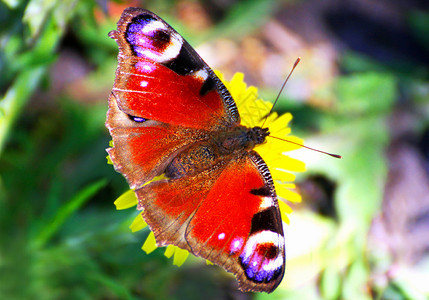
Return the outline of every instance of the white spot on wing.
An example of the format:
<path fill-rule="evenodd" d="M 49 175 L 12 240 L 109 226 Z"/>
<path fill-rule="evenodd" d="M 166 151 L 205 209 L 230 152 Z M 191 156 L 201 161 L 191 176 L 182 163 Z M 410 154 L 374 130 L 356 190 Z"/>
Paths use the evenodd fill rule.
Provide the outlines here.
<path fill-rule="evenodd" d="M 208 74 L 206 70 L 202 69 L 201 69 L 191 75 L 193 76 L 201 80 L 201 81 L 205 81 L 208 77 Z"/>
<path fill-rule="evenodd" d="M 221 233 L 218 235 L 218 239 L 220 240 L 223 240 L 225 237 L 225 233 Z"/>
<path fill-rule="evenodd" d="M 140 72 L 145 73 L 150 73 L 154 71 L 156 67 L 153 64 L 146 61 L 140 61 L 136 63 L 135 66 Z"/>
<path fill-rule="evenodd" d="M 142 32 L 143 33 L 148 35 L 152 35 L 150 34 L 159 30 L 163 30 L 167 29 L 166 25 L 163 22 L 159 21 L 153 21 L 143 27 Z"/>
<path fill-rule="evenodd" d="M 259 207 L 261 210 L 264 209 L 274 206 L 274 202 L 272 197 L 264 197 L 263 196 L 262 201 Z"/>
<path fill-rule="evenodd" d="M 243 245 L 243 238 L 234 238 L 230 245 L 230 251 L 232 254 L 237 252 L 240 251 Z"/>

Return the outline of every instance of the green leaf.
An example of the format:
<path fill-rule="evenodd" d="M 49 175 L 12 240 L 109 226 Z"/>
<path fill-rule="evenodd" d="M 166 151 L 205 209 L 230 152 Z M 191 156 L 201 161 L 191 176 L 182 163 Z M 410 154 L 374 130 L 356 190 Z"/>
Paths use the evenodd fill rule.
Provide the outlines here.
<path fill-rule="evenodd" d="M 371 299 L 371 296 L 367 287 L 369 271 L 362 257 L 353 262 L 349 269 L 344 281 L 342 299 L 346 299 L 367 300 Z"/>
<path fill-rule="evenodd" d="M 320 288 L 323 299 L 339 299 L 340 294 L 341 290 L 341 285 L 342 281 L 341 276 L 336 266 L 331 264 L 327 266 L 325 270 L 323 271 L 320 284 Z"/>
<path fill-rule="evenodd" d="M 29 29 L 30 37 L 33 40 L 42 30 L 43 26 L 48 18 L 50 13 L 55 5 L 56 0 L 31 0 L 27 6 L 23 18 L 23 23 L 27 24 Z"/>
<path fill-rule="evenodd" d="M 396 95 L 396 84 L 394 79 L 390 74 L 377 73 L 373 73 L 372 72 L 340 78 L 337 83 L 336 87 L 338 98 L 337 108 L 339 113 L 342 114 L 357 116 L 365 114 L 366 115 L 374 113 L 382 113 L 388 111 L 391 107 Z"/>
<path fill-rule="evenodd" d="M 248 0 L 246 1 L 238 1 L 227 13 L 224 19 L 219 23 L 217 25 L 212 32 L 209 38 L 219 36 L 241 37 L 246 34 L 257 28 L 267 21 L 269 17 L 275 10 L 277 3 L 270 0 Z"/>
<path fill-rule="evenodd" d="M 14 9 L 18 7 L 19 6 L 21 2 L 25 2 L 21 0 L 2 0 L 2 2 L 6 4 L 10 9 Z"/>

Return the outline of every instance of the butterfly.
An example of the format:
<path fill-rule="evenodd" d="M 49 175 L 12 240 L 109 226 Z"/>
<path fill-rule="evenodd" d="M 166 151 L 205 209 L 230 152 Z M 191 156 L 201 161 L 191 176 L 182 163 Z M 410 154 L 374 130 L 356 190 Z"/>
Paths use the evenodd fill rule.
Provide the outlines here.
<path fill-rule="evenodd" d="M 107 150 L 115 169 L 124 175 L 138 199 L 138 208 L 143 210 L 144 219 L 154 233 L 158 246 L 175 245 L 222 267 L 235 275 L 242 291 L 272 292 L 281 282 L 285 271 L 285 243 L 277 196 L 269 169 L 259 154 L 253 150 L 256 145 L 264 143 L 269 133 L 268 128 L 242 126 L 236 104 L 227 88 L 191 46 L 171 27 L 156 14 L 140 8 L 126 8 L 117 24 L 117 28 L 108 35 L 117 42 L 119 49 L 117 70 L 113 88 L 110 95 L 106 123 L 113 140 L 113 146 Z"/>

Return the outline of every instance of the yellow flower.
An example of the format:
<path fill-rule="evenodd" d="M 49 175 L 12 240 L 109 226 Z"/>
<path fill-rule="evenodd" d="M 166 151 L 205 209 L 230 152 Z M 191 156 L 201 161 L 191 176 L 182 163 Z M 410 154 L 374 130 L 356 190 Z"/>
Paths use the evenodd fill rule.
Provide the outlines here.
<path fill-rule="evenodd" d="M 244 81 L 244 75 L 241 73 L 236 73 L 230 82 L 225 81 L 221 73 L 216 72 L 216 74 L 223 82 L 230 92 L 236 102 L 241 119 L 241 124 L 248 127 L 261 126 L 264 122 L 264 127 L 268 127 L 270 134 L 265 143 L 256 146 L 254 150 L 260 154 L 268 166 L 273 178 L 276 191 L 279 198 L 279 205 L 283 221 L 290 223 L 287 214 L 291 214 L 292 210 L 283 200 L 294 202 L 301 202 L 300 195 L 292 191 L 296 186 L 292 183 L 296 176 L 289 172 L 301 172 L 305 170 L 305 166 L 303 162 L 292 158 L 283 153 L 300 148 L 299 145 L 276 139 L 279 138 L 303 145 L 303 141 L 296 137 L 289 135 L 291 131 L 288 125 L 292 118 L 291 114 L 287 113 L 280 116 L 275 112 L 271 113 L 265 121 L 265 117 L 270 111 L 273 104 L 258 98 L 257 88 L 252 86 L 248 87 Z M 184 263 L 189 253 L 173 245 L 169 245 L 166 249 L 164 254 L 167 258 L 173 257 L 173 264 L 179 266 Z M 115 201 L 116 209 L 125 209 L 137 205 L 137 199 L 133 190 L 128 190 Z M 157 248 L 154 234 L 151 232 L 141 248 L 148 254 Z M 140 212 L 129 227 L 133 232 L 140 230 L 147 226 Z M 156 180 L 160 179 L 160 176 L 153 179 Z"/>

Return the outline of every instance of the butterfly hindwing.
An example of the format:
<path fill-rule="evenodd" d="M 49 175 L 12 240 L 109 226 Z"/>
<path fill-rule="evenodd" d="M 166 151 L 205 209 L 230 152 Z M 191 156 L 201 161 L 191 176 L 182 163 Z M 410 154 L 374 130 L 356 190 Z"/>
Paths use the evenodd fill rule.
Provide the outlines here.
<path fill-rule="evenodd" d="M 155 235 L 158 246 L 165 246 L 169 244 L 173 244 L 191 252 L 193 252 L 186 240 L 185 232 L 190 221 L 208 193 L 222 170 L 220 169 L 210 169 L 192 176 L 188 176 L 177 179 L 166 179 L 153 182 L 135 191 L 139 201 L 139 208 L 144 210 L 143 214 L 146 221 Z"/>
<path fill-rule="evenodd" d="M 285 250 L 282 224 L 272 180 L 267 168 L 260 156 L 253 152 L 238 159 L 221 162 L 222 167 L 211 169 L 193 176 L 151 183 L 136 192 L 144 212 L 145 219 L 154 233 L 159 245 L 174 244 L 223 267 L 237 276 L 242 290 L 249 291 L 272 291 L 280 282 L 284 273 Z"/>
<path fill-rule="evenodd" d="M 271 176 L 266 165 L 256 152 L 251 152 L 250 154 L 230 162 L 220 175 L 188 226 L 187 239 L 196 254 L 220 265 L 237 276 L 241 290 L 249 291 L 271 291 L 275 289 L 283 277 L 284 271 L 285 253 L 283 229 L 276 196 Z"/>

